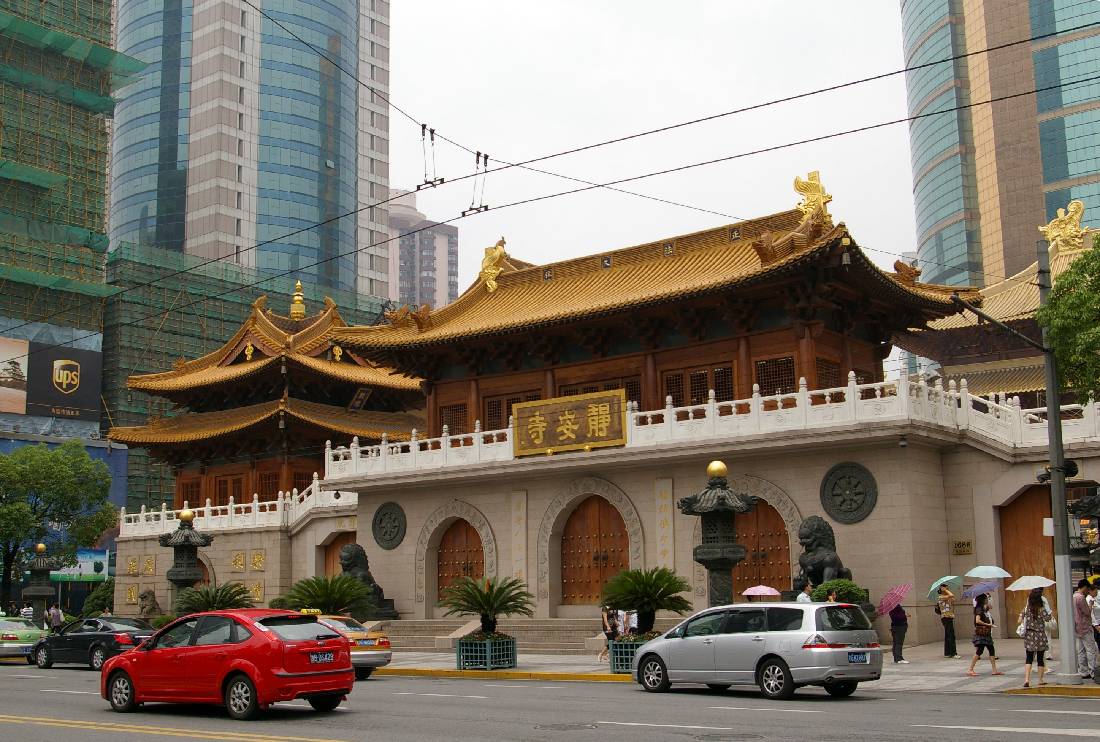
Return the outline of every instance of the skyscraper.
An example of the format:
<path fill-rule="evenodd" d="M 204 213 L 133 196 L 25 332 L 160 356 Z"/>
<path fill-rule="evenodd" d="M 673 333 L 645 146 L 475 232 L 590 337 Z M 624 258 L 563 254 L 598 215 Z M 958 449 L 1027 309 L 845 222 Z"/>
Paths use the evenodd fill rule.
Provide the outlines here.
<path fill-rule="evenodd" d="M 383 0 L 265 0 L 254 4 L 240 0 L 118 0 L 118 49 L 150 64 L 145 76 L 120 92 L 113 137 L 111 243 L 139 243 L 208 258 L 221 258 L 264 271 L 290 271 L 315 286 L 388 296 L 388 216 L 385 209 L 364 208 L 386 196 L 388 177 L 388 3 Z"/>
<path fill-rule="evenodd" d="M 1100 130 L 1100 82 L 1074 83 L 1100 73 L 1100 25 L 907 72 L 908 108 L 910 116 L 976 103 L 973 108 L 919 119 L 910 124 L 918 261 L 923 280 L 939 283 L 984 285 L 1021 271 L 1034 261 L 1038 225 L 1046 223 L 1073 198 L 1084 201 L 1093 226 L 1100 224 L 1100 161 L 1094 141 Z M 1093 0 L 1032 0 L 1016 2 L 993 0 L 900 0 L 906 65 L 913 66 L 1100 21 L 1100 3 Z M 1065 86 L 988 105 L 983 101 L 1058 85 Z"/>
<path fill-rule="evenodd" d="M 390 203 L 390 226 L 394 237 L 398 239 L 397 264 L 392 267 L 391 285 L 395 285 L 397 290 L 394 296 L 400 303 L 416 306 L 427 303 L 436 308 L 454 301 L 458 296 L 458 230 L 454 225 L 434 223 L 416 209 L 416 192 L 395 191 L 396 199 Z"/>

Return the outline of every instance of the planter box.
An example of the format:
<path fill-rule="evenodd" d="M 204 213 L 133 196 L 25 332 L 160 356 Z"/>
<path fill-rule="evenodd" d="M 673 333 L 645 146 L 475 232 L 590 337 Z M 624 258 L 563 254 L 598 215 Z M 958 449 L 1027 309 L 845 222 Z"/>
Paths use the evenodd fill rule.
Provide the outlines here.
<path fill-rule="evenodd" d="M 608 654 L 611 673 L 630 673 L 632 669 L 632 665 L 637 649 L 646 642 L 630 642 L 610 641 L 608 644 Z"/>
<path fill-rule="evenodd" d="M 515 668 L 517 664 L 516 639 L 492 640 L 469 640 L 461 639 L 456 642 L 456 665 L 458 670 L 475 669 L 487 670 Z"/>

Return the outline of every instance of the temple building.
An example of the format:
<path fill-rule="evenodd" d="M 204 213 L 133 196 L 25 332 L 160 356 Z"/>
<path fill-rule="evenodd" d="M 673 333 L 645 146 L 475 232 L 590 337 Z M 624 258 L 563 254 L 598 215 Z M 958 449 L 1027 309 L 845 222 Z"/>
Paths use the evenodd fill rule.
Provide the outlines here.
<path fill-rule="evenodd" d="M 369 556 L 371 571 L 406 622 L 439 619 L 439 591 L 461 576 L 515 575 L 535 593 L 537 619 L 597 620 L 603 583 L 622 568 L 669 567 L 688 579 L 696 608 L 708 603 L 706 571 L 692 560 L 701 520 L 678 512 L 677 502 L 706 487 L 708 461 L 724 461 L 732 491 L 757 498 L 756 508 L 733 521 L 747 557 L 731 571 L 735 593 L 758 583 L 789 590 L 804 548 L 815 555 L 833 546 L 857 582 L 879 596 L 896 583 L 922 584 L 1003 558 L 999 511 L 1035 483 L 1034 472 L 1046 459 L 1045 423 L 955 387 L 884 378 L 881 366 L 899 336 L 919 333 L 956 315 L 953 293 L 975 304 L 984 301 L 978 290 L 921 283 L 918 272 L 900 261 L 885 272 L 868 259 L 851 231 L 828 213 L 829 196 L 816 173 L 794 181 L 801 200 L 794 210 L 543 266 L 510 257 L 505 241 L 486 249 L 479 277 L 456 301 L 439 309 L 407 307 L 386 314 L 386 323 L 364 328 L 332 324 L 322 344 L 401 383 L 417 383 L 424 419 L 404 436 L 354 435 L 339 417 L 328 418 L 320 478 L 278 507 L 199 512 L 194 524 L 220 532 L 208 557 L 216 578 L 256 584 L 265 601 L 285 590 L 294 578 L 325 572 L 329 533 L 311 531 L 318 518 L 339 510 Z M 118 603 L 161 582 L 154 539 L 173 527 L 175 512 L 124 513 L 119 559 L 135 559 L 132 575 L 120 568 Z M 1067 437 L 1085 476 L 1100 477 L 1100 423 L 1091 404 Z M 912 621 L 912 641 L 933 641 L 940 633 L 938 618 L 922 606 Z M 389 386 L 391 406 L 372 414 L 407 414 L 413 403 Z M 243 334 L 215 365 L 231 368 L 245 341 Z M 1024 524 L 1018 535 L 1042 541 L 1041 522 Z M 250 554 L 262 548 L 267 554 L 254 574 Z M 808 517 L 820 525 L 799 534 Z"/>

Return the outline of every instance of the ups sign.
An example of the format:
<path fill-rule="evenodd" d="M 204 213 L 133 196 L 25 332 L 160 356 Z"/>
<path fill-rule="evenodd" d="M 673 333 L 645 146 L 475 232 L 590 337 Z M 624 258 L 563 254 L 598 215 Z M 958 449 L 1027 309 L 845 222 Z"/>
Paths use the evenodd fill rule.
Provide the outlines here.
<path fill-rule="evenodd" d="M 31 341 L 28 356 L 27 391 L 27 414 L 80 420 L 99 421 L 101 403 L 100 396 L 102 357 L 100 352 L 66 346 L 42 344 Z"/>

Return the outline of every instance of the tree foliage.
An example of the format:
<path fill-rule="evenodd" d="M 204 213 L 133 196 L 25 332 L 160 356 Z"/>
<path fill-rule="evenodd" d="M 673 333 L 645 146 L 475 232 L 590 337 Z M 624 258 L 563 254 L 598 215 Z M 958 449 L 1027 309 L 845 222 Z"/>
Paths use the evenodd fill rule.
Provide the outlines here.
<path fill-rule="evenodd" d="M 1089 397 L 1100 401 L 1100 235 L 1097 235 L 1091 248 L 1082 253 L 1055 281 L 1047 304 L 1037 313 L 1037 320 L 1047 331 L 1048 343 L 1055 351 L 1063 389 L 1077 391 L 1082 402 Z"/>
<path fill-rule="evenodd" d="M 95 588 L 87 598 L 84 603 L 82 610 L 82 616 L 93 616 L 101 614 L 105 611 L 109 613 L 113 611 L 115 580 L 113 577 L 107 579 Z"/>
<path fill-rule="evenodd" d="M 110 475 L 105 464 L 90 457 L 79 441 L 71 440 L 53 448 L 43 444 L 22 446 L 9 454 L 0 454 L 0 554 L 3 570 L 0 580 L 0 603 L 7 604 L 10 599 L 13 568 L 21 551 L 31 549 L 36 542 L 47 542 L 51 554 L 71 561 L 76 548 L 92 545 L 104 531 L 117 524 L 117 509 L 109 501 Z"/>
<path fill-rule="evenodd" d="M 204 585 L 193 588 L 188 588 L 182 591 L 176 601 L 176 610 L 178 615 L 185 615 L 204 611 L 249 608 L 253 606 L 251 595 L 243 583 L 235 582 L 228 582 L 218 586 Z"/>
<path fill-rule="evenodd" d="M 498 616 L 520 615 L 533 616 L 534 595 L 528 591 L 526 583 L 516 578 L 485 578 L 475 579 L 464 576 L 444 589 L 439 605 L 448 609 L 445 615 L 476 615 L 480 618 L 483 634 L 494 634 Z"/>
<path fill-rule="evenodd" d="M 324 614 L 344 615 L 349 614 L 358 619 L 365 618 L 374 606 L 372 589 L 358 579 L 348 574 L 341 574 L 333 576 L 317 576 L 300 580 L 294 584 L 282 599 L 283 605 L 294 610 L 309 609 L 318 609 Z"/>
<path fill-rule="evenodd" d="M 643 634 L 652 631 L 657 611 L 666 610 L 682 614 L 692 610 L 692 604 L 679 594 L 690 591 L 690 586 L 684 578 L 664 566 L 645 570 L 623 570 L 611 578 L 603 588 L 603 602 L 612 609 L 637 612 L 638 621 L 637 632 Z"/>

